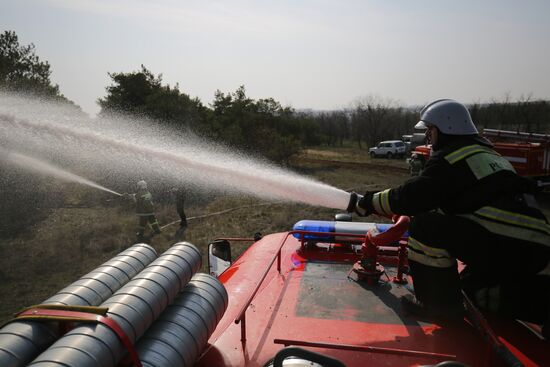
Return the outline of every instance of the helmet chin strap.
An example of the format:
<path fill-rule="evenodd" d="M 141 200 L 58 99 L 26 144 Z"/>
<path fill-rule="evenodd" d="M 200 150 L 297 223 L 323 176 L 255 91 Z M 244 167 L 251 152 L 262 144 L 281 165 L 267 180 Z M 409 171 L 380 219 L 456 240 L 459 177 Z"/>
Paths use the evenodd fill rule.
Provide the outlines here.
<path fill-rule="evenodd" d="M 425 135 L 426 146 L 427 145 L 428 145 L 432 143 L 431 133 L 428 131 L 430 130 L 426 130 Z"/>
<path fill-rule="evenodd" d="M 426 145 L 432 144 L 433 146 L 434 142 L 433 135 L 434 134 L 434 130 L 438 130 L 436 129 L 438 128 L 432 125 L 428 125 L 426 131 L 425 130 L 425 135 Z M 439 131 L 435 132 L 438 133 L 439 133 Z"/>

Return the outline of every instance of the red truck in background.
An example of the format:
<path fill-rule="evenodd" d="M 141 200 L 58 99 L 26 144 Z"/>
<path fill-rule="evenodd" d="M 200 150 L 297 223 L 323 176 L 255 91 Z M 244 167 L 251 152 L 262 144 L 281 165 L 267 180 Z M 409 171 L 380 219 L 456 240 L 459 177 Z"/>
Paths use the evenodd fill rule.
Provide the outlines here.
<path fill-rule="evenodd" d="M 541 186 L 545 186 L 550 185 L 550 135 L 546 134 L 529 133 L 490 129 L 483 129 L 483 136 L 489 140 L 494 144 L 494 150 L 500 154 L 510 162 L 519 175 L 533 178 L 538 180 Z M 431 149 L 431 145 L 423 145 L 417 147 L 411 152 L 411 156 L 408 160 L 410 173 L 414 176 L 420 174 L 424 166 L 430 155 Z"/>
<path fill-rule="evenodd" d="M 484 129 L 483 136 L 493 142 L 496 151 L 509 161 L 510 161 L 518 174 L 539 179 L 550 179 L 550 135 L 544 134 L 527 133 L 489 129 Z"/>

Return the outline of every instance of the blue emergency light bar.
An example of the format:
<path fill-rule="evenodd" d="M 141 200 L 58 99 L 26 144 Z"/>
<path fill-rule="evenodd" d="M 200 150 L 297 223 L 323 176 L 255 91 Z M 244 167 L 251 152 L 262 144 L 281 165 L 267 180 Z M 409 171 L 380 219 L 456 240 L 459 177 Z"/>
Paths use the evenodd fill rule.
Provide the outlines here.
<path fill-rule="evenodd" d="M 332 233 L 347 234 L 360 234 L 365 235 L 369 230 L 374 229 L 381 233 L 389 229 L 393 224 L 362 222 L 321 221 L 319 220 L 301 220 L 294 225 L 293 230 L 299 231 L 318 232 L 326 233 L 326 235 L 322 234 L 305 234 L 303 238 L 307 241 L 330 242 L 336 242 L 347 238 L 343 236 L 337 236 L 331 235 Z M 298 239 L 302 239 L 302 234 L 294 233 L 293 236 Z M 408 237 L 408 232 L 406 232 L 403 237 Z M 349 241 L 349 237 L 346 239 Z"/>

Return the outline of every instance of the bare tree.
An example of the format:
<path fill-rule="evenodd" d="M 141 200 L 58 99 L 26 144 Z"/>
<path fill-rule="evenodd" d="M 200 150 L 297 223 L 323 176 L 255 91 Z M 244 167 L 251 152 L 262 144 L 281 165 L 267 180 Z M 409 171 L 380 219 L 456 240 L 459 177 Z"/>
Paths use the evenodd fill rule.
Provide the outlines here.
<path fill-rule="evenodd" d="M 494 99 L 489 106 L 491 110 L 496 112 L 490 116 L 496 119 L 495 127 L 496 126 L 501 129 L 506 129 L 513 124 L 513 118 L 511 118 L 511 96 L 510 92 L 505 92 L 503 101 L 498 101 Z"/>
<path fill-rule="evenodd" d="M 385 138 L 391 138 L 393 134 L 395 125 L 394 112 L 399 109 L 397 103 L 393 100 L 384 98 L 374 95 L 369 95 L 359 99 L 354 104 L 352 119 L 354 127 L 354 133 L 358 133 L 356 139 L 361 148 L 361 139 L 369 146 L 374 146 L 379 141 Z"/>
<path fill-rule="evenodd" d="M 532 97 L 532 93 L 529 93 L 527 96 L 521 95 L 517 104 L 517 111 L 520 116 L 522 121 L 518 120 L 518 130 L 520 130 L 520 126 L 523 125 L 523 129 L 528 132 L 532 130 L 532 113 L 534 112 L 532 106 L 533 106 Z"/>

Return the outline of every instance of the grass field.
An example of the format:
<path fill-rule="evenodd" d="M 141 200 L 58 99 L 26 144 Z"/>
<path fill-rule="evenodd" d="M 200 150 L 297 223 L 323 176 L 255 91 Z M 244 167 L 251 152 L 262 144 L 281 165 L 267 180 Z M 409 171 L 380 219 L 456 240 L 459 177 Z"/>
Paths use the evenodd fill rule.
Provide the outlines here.
<path fill-rule="evenodd" d="M 0 241 L 0 320 L 6 320 L 16 311 L 26 306 L 39 303 L 132 244 L 135 238 L 136 220 L 131 203 L 116 200 L 106 201 L 109 197 L 100 192 L 71 184 L 62 184 L 61 188 L 66 194 L 65 207 L 53 209 L 46 219 L 34 225 L 18 237 Z M 290 230 L 294 223 L 302 219 L 330 220 L 340 211 L 294 203 L 269 203 L 261 199 L 242 196 L 220 196 L 213 198 L 209 197 L 206 205 L 190 204 L 186 209 L 186 216 L 191 217 L 233 209 L 229 212 L 190 220 L 185 239 L 199 247 L 203 254 L 203 271 L 207 271 L 206 249 L 209 242 L 218 237 L 251 237 L 257 232 L 264 234 Z M 361 192 L 396 186 L 408 178 L 405 160 L 370 159 L 364 151 L 349 148 L 308 150 L 292 161 L 290 169 L 341 189 Z M 173 236 L 178 224 L 165 226 L 162 234 L 153 238 L 151 243 L 160 254 L 174 243 Z M 157 217 L 162 227 L 179 219 L 173 205 L 157 205 Z M 237 243 L 232 248 L 233 257 L 238 256 L 251 243 Z M 550 217 L 550 196 L 543 196 L 541 202 L 545 214 Z M 189 202 L 196 203 L 204 202 L 206 198 L 195 197 Z M 374 216 L 363 219 L 369 221 L 383 221 L 381 217 Z"/>
<path fill-rule="evenodd" d="M 35 224 L 18 237 L 0 241 L 0 320 L 6 320 L 16 311 L 26 306 L 39 303 L 129 246 L 134 241 L 136 220 L 131 203 L 115 200 L 106 202 L 111 197 L 95 190 L 73 184 L 59 184 L 55 187 L 63 192 L 66 198 L 64 207 L 53 209 L 45 220 Z M 185 209 L 188 217 L 200 216 L 235 208 L 227 213 L 189 220 L 186 240 L 198 246 L 205 256 L 208 243 L 218 237 L 252 237 L 255 232 L 266 234 L 291 229 L 294 223 L 302 219 L 332 219 L 337 210 L 292 203 L 269 203 L 261 199 L 243 196 L 221 196 L 211 199 L 204 205 L 192 204 Z M 379 159 L 371 161 L 364 151 L 346 148 L 326 150 L 308 150 L 292 161 L 290 169 L 323 182 L 345 190 L 356 190 L 360 192 L 398 184 L 407 177 L 405 161 Z M 173 236 L 178 224 L 166 226 L 162 234 L 153 238 L 151 244 L 161 253 L 174 243 Z M 162 226 L 180 219 L 172 205 L 156 205 L 157 218 Z M 233 246 L 233 256 L 237 256 L 251 243 L 244 243 Z M 203 256 L 203 271 L 207 270 L 207 257 Z M 190 202 L 199 203 L 202 198 L 194 198 Z"/>

